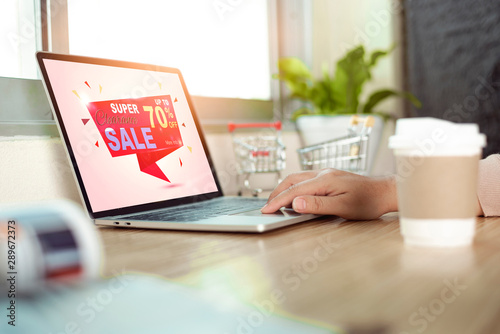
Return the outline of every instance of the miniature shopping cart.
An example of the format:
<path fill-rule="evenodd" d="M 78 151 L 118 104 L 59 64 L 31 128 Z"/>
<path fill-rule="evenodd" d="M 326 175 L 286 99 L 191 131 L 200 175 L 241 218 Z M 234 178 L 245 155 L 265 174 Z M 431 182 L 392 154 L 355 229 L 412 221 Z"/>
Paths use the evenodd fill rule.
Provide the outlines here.
<path fill-rule="evenodd" d="M 281 121 L 273 123 L 250 123 L 240 124 L 228 123 L 228 129 L 232 137 L 234 151 L 238 168 L 238 196 L 241 196 L 244 188 L 251 191 L 253 196 L 257 196 L 264 189 L 258 188 L 252 188 L 250 185 L 250 179 L 251 175 L 259 173 L 276 173 L 276 183 L 271 189 L 278 183 L 281 182 L 281 172 L 285 167 L 286 159 L 285 146 L 281 139 Z M 248 129 L 252 128 L 258 132 L 251 135 L 245 135 L 245 131 L 234 131 L 238 129 Z"/>
<path fill-rule="evenodd" d="M 303 170 L 309 170 L 325 168 L 333 168 L 363 175 L 368 174 L 368 149 L 371 131 L 375 121 L 373 117 L 361 117 L 356 115 L 351 118 L 348 128 L 348 135 L 318 144 L 301 148 L 297 150 L 301 166 Z"/>

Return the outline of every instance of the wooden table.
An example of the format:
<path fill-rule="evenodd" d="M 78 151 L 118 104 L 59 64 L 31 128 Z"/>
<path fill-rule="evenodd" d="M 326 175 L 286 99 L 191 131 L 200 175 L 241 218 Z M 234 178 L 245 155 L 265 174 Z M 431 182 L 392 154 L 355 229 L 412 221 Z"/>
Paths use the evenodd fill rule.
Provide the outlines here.
<path fill-rule="evenodd" d="M 235 297 L 242 301 L 259 305 L 265 309 L 327 324 L 363 328 L 381 327 L 380 333 L 500 333 L 500 218 L 478 218 L 477 235 L 473 246 L 453 249 L 426 249 L 406 247 L 400 234 L 397 214 L 388 214 L 377 220 L 353 222 L 331 217 L 321 218 L 263 234 L 191 232 L 109 228 L 99 227 L 105 250 L 103 274 L 108 275 L 118 272 L 141 272 L 159 275 L 169 280 L 197 287 L 214 294 L 215 298 Z"/>

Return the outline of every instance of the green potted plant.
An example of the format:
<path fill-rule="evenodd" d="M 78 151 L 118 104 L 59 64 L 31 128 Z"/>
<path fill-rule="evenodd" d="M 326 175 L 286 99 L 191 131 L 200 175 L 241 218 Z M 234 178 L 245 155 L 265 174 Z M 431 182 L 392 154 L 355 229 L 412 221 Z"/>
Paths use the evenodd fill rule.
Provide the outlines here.
<path fill-rule="evenodd" d="M 364 46 L 358 46 L 347 52 L 345 56 L 337 62 L 335 73 L 330 75 L 328 68 L 324 68 L 322 78 L 315 79 L 308 68 L 300 59 L 292 57 L 281 58 L 278 63 L 279 73 L 273 75 L 273 78 L 282 80 L 290 90 L 290 98 L 295 98 L 309 103 L 310 106 L 299 109 L 292 116 L 292 120 L 296 120 L 299 116 L 304 115 L 376 114 L 386 118 L 391 115 L 375 111 L 375 107 L 384 100 L 390 97 L 397 96 L 405 98 L 417 107 L 421 105 L 419 100 L 409 92 L 403 92 L 390 89 L 382 89 L 371 93 L 365 102 L 360 102 L 360 97 L 364 84 L 372 78 L 371 71 L 381 57 L 388 55 L 393 49 L 375 51 L 366 58 Z"/>
<path fill-rule="evenodd" d="M 278 63 L 278 73 L 273 75 L 273 78 L 283 81 L 289 89 L 291 99 L 298 99 L 305 102 L 305 106 L 295 111 L 291 118 L 296 123 L 304 145 L 311 145 L 346 135 L 348 124 L 352 114 L 374 115 L 375 121 L 370 141 L 370 156 L 372 161 L 377 150 L 384 124 L 384 120 L 391 118 L 390 114 L 378 111 L 376 107 L 383 101 L 392 97 L 398 97 L 405 98 L 417 107 L 422 106 L 420 102 L 412 93 L 390 89 L 382 89 L 372 92 L 365 100 L 361 101 L 361 97 L 364 86 L 372 77 L 371 72 L 381 58 L 389 54 L 393 49 L 378 50 L 366 56 L 365 48 L 361 45 L 347 51 L 343 58 L 337 61 L 334 74 L 326 66 L 323 70 L 323 75 L 319 78 L 314 78 L 310 70 L 300 59 L 292 57 L 281 58 Z"/>

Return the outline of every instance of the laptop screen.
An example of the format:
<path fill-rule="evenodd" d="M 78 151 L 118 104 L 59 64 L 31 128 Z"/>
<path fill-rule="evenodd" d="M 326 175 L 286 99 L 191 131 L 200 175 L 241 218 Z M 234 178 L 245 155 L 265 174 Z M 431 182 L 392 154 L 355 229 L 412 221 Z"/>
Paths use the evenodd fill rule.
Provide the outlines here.
<path fill-rule="evenodd" d="M 157 203 L 177 199 L 184 199 L 218 192 L 218 184 L 211 167 L 211 162 L 180 73 L 175 69 L 122 62 L 103 61 L 94 58 L 63 56 L 59 57 L 39 55 L 40 65 L 68 148 L 86 204 L 94 215 L 100 212 L 121 213 L 124 208 L 137 208 L 149 203 Z"/>

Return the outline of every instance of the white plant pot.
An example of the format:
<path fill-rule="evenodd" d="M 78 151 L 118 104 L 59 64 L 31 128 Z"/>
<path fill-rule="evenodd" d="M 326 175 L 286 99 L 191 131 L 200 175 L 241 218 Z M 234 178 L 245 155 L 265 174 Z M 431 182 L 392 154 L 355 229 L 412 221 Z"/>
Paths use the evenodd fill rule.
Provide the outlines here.
<path fill-rule="evenodd" d="M 348 135 L 348 129 L 352 115 L 304 115 L 297 119 L 296 124 L 304 146 L 312 145 L 328 141 Z M 379 115 L 371 115 L 375 118 L 375 123 L 370 134 L 367 155 L 368 153 L 367 166 L 367 174 L 371 174 L 374 162 L 379 146 L 384 126 L 384 121 Z"/>

